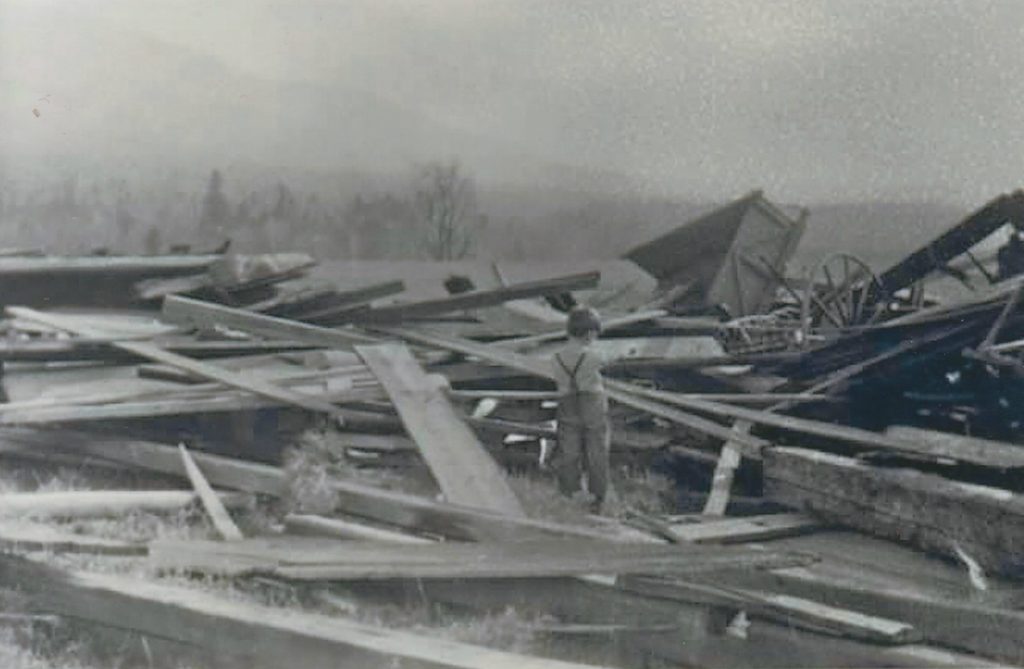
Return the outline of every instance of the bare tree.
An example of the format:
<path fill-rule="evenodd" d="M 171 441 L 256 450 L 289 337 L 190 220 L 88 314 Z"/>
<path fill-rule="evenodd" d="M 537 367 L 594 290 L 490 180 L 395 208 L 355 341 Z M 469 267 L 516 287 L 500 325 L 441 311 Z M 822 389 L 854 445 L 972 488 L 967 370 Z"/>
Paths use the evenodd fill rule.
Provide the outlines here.
<path fill-rule="evenodd" d="M 471 227 L 476 221 L 476 206 L 475 189 L 472 180 L 462 175 L 457 161 L 448 164 L 432 163 L 421 167 L 418 174 L 415 202 L 417 216 L 425 231 L 427 250 L 432 258 L 439 261 L 454 260 L 466 257 L 472 248 L 473 236 Z"/>

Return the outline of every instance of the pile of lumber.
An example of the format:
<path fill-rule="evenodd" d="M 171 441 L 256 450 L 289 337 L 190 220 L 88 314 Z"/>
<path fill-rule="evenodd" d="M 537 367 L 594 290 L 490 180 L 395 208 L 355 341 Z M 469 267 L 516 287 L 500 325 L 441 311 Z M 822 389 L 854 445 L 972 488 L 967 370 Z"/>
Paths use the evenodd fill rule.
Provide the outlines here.
<path fill-rule="evenodd" d="M 967 303 L 929 309 L 847 333 L 816 348 L 773 355 L 731 356 L 709 337 L 658 308 L 606 314 L 606 333 L 597 345 L 618 361 L 607 369 L 613 424 L 612 460 L 624 470 L 656 469 L 672 480 L 673 511 L 653 512 L 620 500 L 611 517 L 544 515 L 512 474 L 552 483 L 546 457 L 556 439 L 551 353 L 564 336 L 562 324 L 536 319 L 523 331 L 482 339 L 460 323 L 480 323 L 524 300 L 584 293 L 599 283 L 594 271 L 410 300 L 402 280 L 351 286 L 287 285 L 307 268 L 298 257 L 262 265 L 222 259 L 167 276 L 133 277 L 134 299 L 159 305 L 160 313 L 40 310 L 33 301 L 5 305 L 10 341 L 0 349 L 6 402 L 0 403 L 0 454 L 6 460 L 99 465 L 162 477 L 164 489 L 5 494 L 0 500 L 1 581 L 22 586 L 33 610 L 161 639 L 244 666 L 336 666 L 341 656 L 361 666 L 583 666 L 566 648 L 588 647 L 585 661 L 623 667 L 646 666 L 653 659 L 693 666 L 975 666 L 1024 658 L 1024 625 L 1012 597 L 1024 535 L 1024 508 L 1016 478 L 1024 453 L 1006 441 L 845 418 L 865 395 L 955 363 L 1015 370 L 1022 318 L 1017 283 L 1006 284 Z M 373 627 L 344 617 L 250 606 L 154 580 L 61 569 L 23 557 L 39 549 L 141 559 L 150 573 L 170 572 L 303 589 L 339 609 L 351 595 L 419 599 L 486 612 L 513 608 L 547 617 L 534 632 L 560 640 L 543 659 Z M 329 458 L 351 469 L 400 478 L 418 492 L 331 472 L 316 481 L 327 502 L 316 512 L 282 513 L 270 527 L 242 531 L 237 511 L 256 501 L 287 504 L 296 478 L 286 465 L 286 448 L 307 433 L 325 435 Z M 213 535 L 137 541 L 70 533 L 42 524 L 42 519 L 108 516 L 143 509 L 163 513 L 189 506 L 202 508 Z M 958 616 L 980 616 L 998 630 L 992 643 L 953 625 Z"/>

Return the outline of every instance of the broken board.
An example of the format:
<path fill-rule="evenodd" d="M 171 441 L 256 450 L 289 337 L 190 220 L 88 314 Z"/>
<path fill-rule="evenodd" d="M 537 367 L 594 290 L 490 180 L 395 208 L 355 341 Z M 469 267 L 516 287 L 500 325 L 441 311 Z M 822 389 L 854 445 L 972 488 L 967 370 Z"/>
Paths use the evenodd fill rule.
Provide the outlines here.
<path fill-rule="evenodd" d="M 357 346 L 356 350 L 378 379 L 393 402 L 408 432 L 418 446 L 447 500 L 453 503 L 497 512 L 516 517 L 526 516 L 521 505 L 500 469 L 450 403 L 445 392 L 448 383 L 442 377 L 427 375 L 404 344 L 393 343 L 368 346 Z"/>

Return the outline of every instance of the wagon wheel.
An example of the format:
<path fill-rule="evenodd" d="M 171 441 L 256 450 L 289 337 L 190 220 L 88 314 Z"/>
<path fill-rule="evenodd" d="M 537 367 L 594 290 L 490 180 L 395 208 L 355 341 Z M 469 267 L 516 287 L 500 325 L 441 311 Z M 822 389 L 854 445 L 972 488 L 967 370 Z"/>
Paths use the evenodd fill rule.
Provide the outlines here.
<path fill-rule="evenodd" d="M 853 326 L 869 324 L 882 314 L 887 298 L 886 292 L 877 276 L 866 263 L 854 255 L 838 253 L 826 257 L 812 272 L 801 302 L 801 328 L 805 343 L 813 332 L 818 334 L 832 330 L 842 330 Z"/>

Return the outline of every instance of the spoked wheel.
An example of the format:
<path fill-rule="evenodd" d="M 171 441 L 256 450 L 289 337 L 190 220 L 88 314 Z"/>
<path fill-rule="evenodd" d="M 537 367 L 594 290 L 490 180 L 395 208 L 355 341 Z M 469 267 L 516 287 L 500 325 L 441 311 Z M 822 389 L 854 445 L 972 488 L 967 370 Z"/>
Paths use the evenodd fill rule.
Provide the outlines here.
<path fill-rule="evenodd" d="M 801 327 L 806 342 L 815 335 L 826 335 L 860 325 L 870 324 L 882 315 L 886 306 L 887 296 L 878 277 L 864 261 L 851 254 L 839 253 L 826 257 L 813 271 L 803 296 L 801 307 Z"/>

